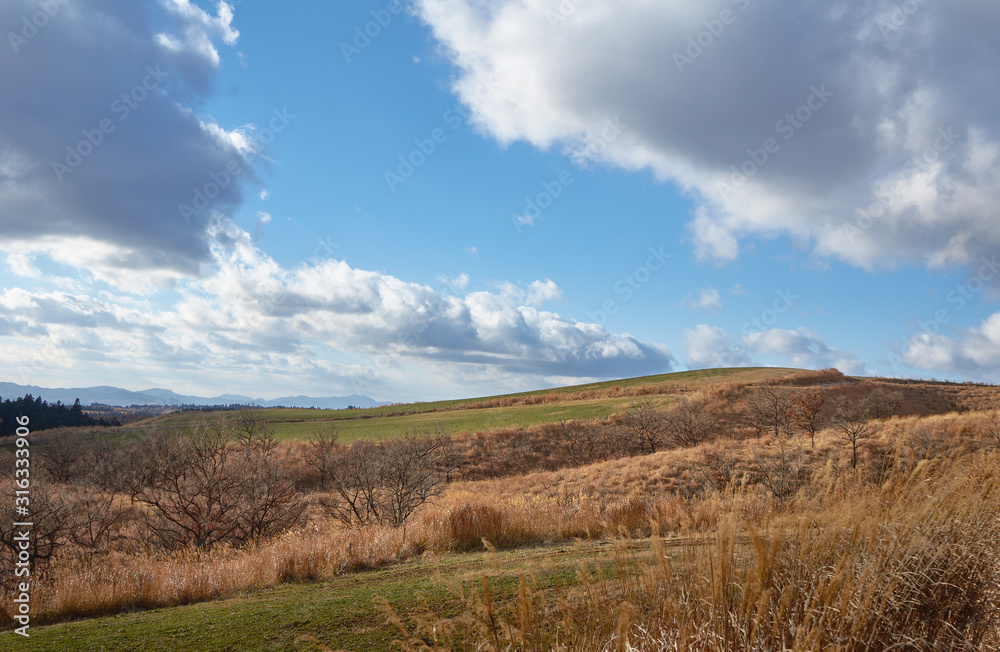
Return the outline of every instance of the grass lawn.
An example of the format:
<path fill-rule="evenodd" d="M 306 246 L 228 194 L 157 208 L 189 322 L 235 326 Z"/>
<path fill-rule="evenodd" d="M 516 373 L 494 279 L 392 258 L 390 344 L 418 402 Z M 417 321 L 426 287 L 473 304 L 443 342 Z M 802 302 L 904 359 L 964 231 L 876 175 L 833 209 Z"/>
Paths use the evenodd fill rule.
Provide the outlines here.
<path fill-rule="evenodd" d="M 437 608 L 453 612 L 459 607 L 435 578 L 439 574 L 468 581 L 478 580 L 481 572 L 493 574 L 493 560 L 484 552 L 425 557 L 375 571 L 348 574 L 335 580 L 313 583 L 290 584 L 217 601 L 31 628 L 30 640 L 5 632 L 0 635 L 0 650 L 141 652 L 149 650 L 182 651 L 348 650 L 353 651 L 389 650 L 397 634 L 374 605 L 375 596 L 382 596 L 403 616 L 421 604 L 421 595 Z M 600 563 L 611 573 L 608 542 L 586 542 L 499 552 L 497 560 L 505 578 L 502 595 L 508 597 L 515 594 L 517 569 L 537 565 L 542 589 L 553 589 L 574 583 L 579 562 Z"/>

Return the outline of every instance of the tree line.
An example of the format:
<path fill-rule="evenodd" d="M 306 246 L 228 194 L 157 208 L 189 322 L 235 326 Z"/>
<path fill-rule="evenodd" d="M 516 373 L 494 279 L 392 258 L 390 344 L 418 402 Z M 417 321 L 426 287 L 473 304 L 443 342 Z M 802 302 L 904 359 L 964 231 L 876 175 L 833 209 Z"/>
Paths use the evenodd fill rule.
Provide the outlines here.
<path fill-rule="evenodd" d="M 32 432 L 61 427 L 70 427 L 115 426 L 120 424 L 115 417 L 108 421 L 103 418 L 95 419 L 83 411 L 79 398 L 70 407 L 58 402 L 51 405 L 41 398 L 28 395 L 13 400 L 8 399 L 0 403 L 0 437 L 14 436 L 17 428 L 16 417 L 27 416 L 30 420 L 30 428 Z"/>

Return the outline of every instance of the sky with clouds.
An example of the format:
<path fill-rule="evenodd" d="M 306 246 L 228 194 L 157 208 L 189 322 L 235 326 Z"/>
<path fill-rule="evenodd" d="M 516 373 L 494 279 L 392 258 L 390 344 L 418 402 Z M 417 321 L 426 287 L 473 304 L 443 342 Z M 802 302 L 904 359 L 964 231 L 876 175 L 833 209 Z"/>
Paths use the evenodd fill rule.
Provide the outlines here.
<path fill-rule="evenodd" d="M 1000 94 L 998 80 L 1000 5 L 970 0 L 842 3 L 751 0 L 380 0 L 376 1 L 4 0 L 0 10 L 0 381 L 51 386 L 165 387 L 187 394 L 241 393 L 256 396 L 365 394 L 384 401 L 453 398 L 703 367 L 763 365 L 840 369 L 851 374 L 999 381 L 1000 369 Z"/>

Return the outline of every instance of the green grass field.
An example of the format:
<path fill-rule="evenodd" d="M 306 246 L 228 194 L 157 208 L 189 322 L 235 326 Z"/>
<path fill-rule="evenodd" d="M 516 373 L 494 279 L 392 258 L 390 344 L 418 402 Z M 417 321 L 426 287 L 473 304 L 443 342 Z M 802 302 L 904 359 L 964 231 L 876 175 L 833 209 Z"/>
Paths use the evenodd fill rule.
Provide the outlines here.
<path fill-rule="evenodd" d="M 459 607 L 436 579 L 437 575 L 475 581 L 483 571 L 493 576 L 493 560 L 485 553 L 466 553 L 436 557 L 431 555 L 380 570 L 349 574 L 331 581 L 285 585 L 210 602 L 31 628 L 30 640 L 6 632 L 0 635 L 0 650 L 20 650 L 61 652 L 192 651 L 224 650 L 245 651 L 390 650 L 397 633 L 375 606 L 375 597 L 385 598 L 401 616 L 420 606 L 422 598 L 446 610 Z M 515 569 L 537 564 L 541 589 L 551 589 L 573 583 L 579 563 L 601 563 L 610 572 L 608 542 L 590 542 L 498 552 L 497 558 L 504 580 L 503 595 L 511 596 L 516 586 Z"/>

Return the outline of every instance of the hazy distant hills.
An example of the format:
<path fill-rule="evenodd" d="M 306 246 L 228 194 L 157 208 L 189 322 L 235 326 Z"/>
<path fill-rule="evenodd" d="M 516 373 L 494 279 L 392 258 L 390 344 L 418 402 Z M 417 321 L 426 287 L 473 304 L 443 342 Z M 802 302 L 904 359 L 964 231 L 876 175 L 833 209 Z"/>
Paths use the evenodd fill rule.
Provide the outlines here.
<path fill-rule="evenodd" d="M 207 405 L 254 404 L 266 407 L 277 406 L 331 409 L 341 409 L 350 406 L 364 408 L 385 405 L 369 397 L 356 395 L 337 397 L 315 397 L 303 396 L 283 397 L 271 400 L 257 399 L 242 395 L 226 394 L 213 397 L 204 397 L 181 395 L 170 390 L 154 388 L 142 391 L 132 391 L 116 387 L 102 386 L 83 388 L 47 388 L 0 382 L 0 398 L 12 399 L 30 394 L 51 403 L 61 402 L 70 405 L 78 398 L 84 406 L 97 403 L 115 406 L 144 405 L 170 406 L 175 405 Z"/>

